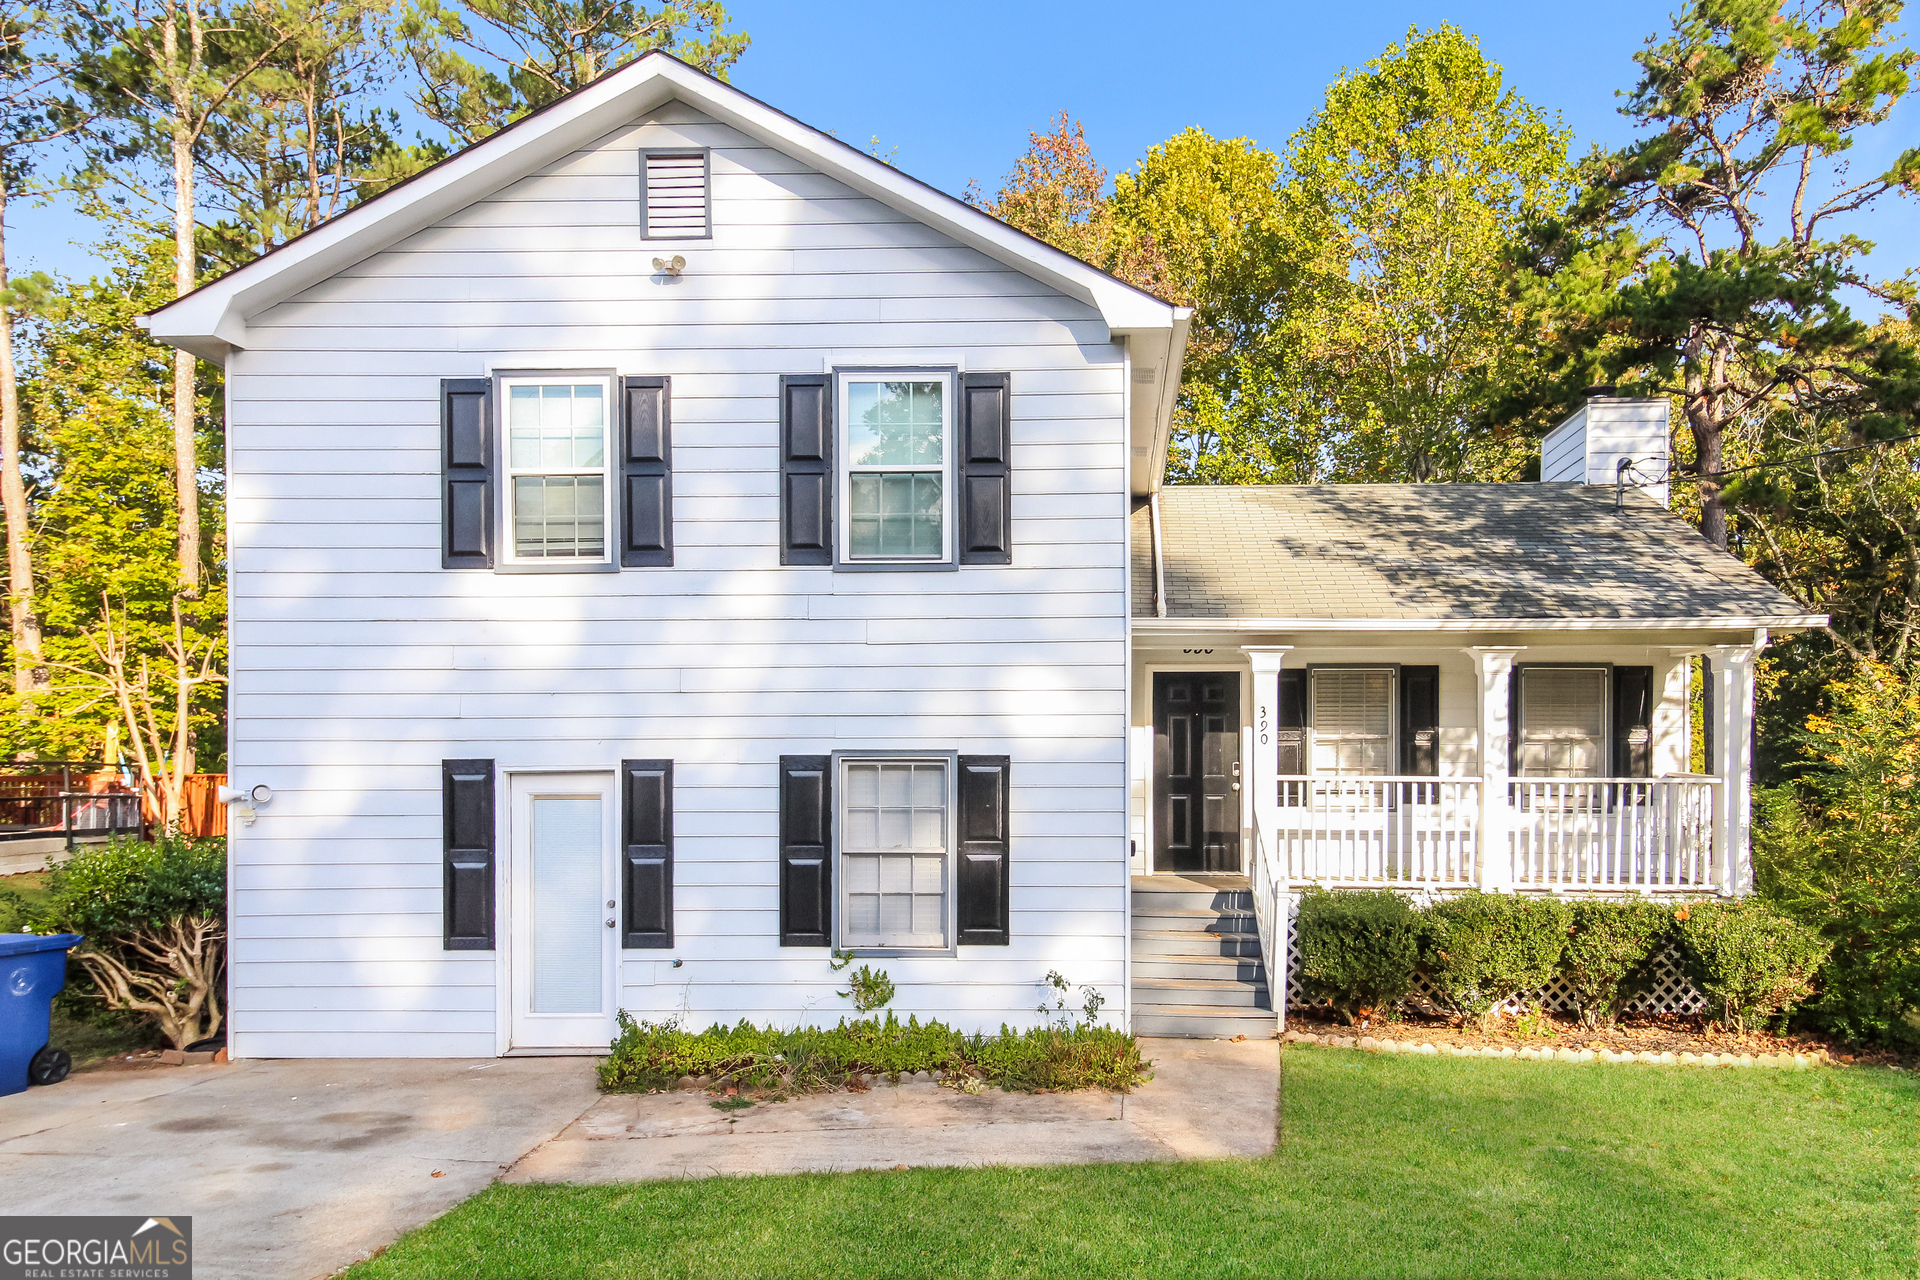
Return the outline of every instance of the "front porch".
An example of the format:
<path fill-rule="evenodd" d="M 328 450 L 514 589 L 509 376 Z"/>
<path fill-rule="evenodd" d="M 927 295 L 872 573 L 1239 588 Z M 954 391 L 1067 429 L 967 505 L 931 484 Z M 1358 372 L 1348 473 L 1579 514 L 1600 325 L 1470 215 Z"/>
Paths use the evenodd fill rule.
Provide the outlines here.
<path fill-rule="evenodd" d="M 1270 831 L 1262 830 L 1256 804 L 1253 840 L 1270 876 L 1287 884 L 1445 891 L 1624 891 L 1699 895 L 1729 892 L 1738 879 L 1724 840 L 1715 839 L 1724 815 L 1724 781 L 1700 774 L 1657 778 L 1499 779 L 1398 776 L 1339 778 L 1300 776 L 1278 777 Z M 1482 838 L 1488 785 L 1504 793 L 1495 837 Z"/>

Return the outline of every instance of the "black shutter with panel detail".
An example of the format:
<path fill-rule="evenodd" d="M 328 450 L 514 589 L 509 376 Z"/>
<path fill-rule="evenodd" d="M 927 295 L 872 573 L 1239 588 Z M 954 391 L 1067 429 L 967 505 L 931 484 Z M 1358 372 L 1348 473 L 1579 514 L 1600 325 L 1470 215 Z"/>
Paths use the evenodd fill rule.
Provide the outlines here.
<path fill-rule="evenodd" d="M 781 521 L 781 563 L 791 565 L 829 565 L 833 563 L 832 377 L 823 374 L 811 375 L 783 375 L 780 380 Z"/>
<path fill-rule="evenodd" d="M 1508 767 L 1509 777 L 1520 777 L 1521 744 L 1522 734 L 1521 697 L 1522 667 L 1511 667 L 1508 673 L 1508 724 L 1509 758 Z"/>
<path fill-rule="evenodd" d="M 485 379 L 443 379 L 440 385 L 443 527 L 443 568 L 489 568 L 493 565 L 494 454 L 491 429 L 491 383 Z"/>
<path fill-rule="evenodd" d="M 779 886 L 781 946 L 831 946 L 831 761 L 829 756 L 781 756 L 779 795 L 780 850 Z"/>
<path fill-rule="evenodd" d="M 495 769 L 493 760 L 446 760 L 442 762 L 444 863 L 443 944 L 445 950 L 492 950 L 495 945 Z"/>
<path fill-rule="evenodd" d="M 1005 756 L 959 756 L 957 906 L 959 945 L 1009 945 L 1010 939 L 1010 838 L 1008 817 L 1010 788 L 1010 758 Z"/>
<path fill-rule="evenodd" d="M 621 765 L 621 885 L 623 901 L 623 949 L 661 949 L 673 947 L 673 764 L 672 760 L 624 760 Z"/>
<path fill-rule="evenodd" d="M 1439 666 L 1403 666 L 1400 670 L 1400 773 L 1409 776 L 1437 776 Z"/>
<path fill-rule="evenodd" d="M 621 504 L 622 524 L 621 564 L 626 567 L 652 567 L 673 565 L 671 397 L 669 377 L 625 377 Z"/>
<path fill-rule="evenodd" d="M 960 377 L 959 438 L 961 447 L 960 564 L 1011 564 L 1010 375 L 1003 373 L 968 373 Z"/>
<path fill-rule="evenodd" d="M 1612 676 L 1612 776 L 1627 778 L 1646 778 L 1651 776 L 1651 719 L 1653 684 L 1653 668 L 1649 666 L 1615 666 Z"/>
<path fill-rule="evenodd" d="M 1307 725 L 1307 672 L 1303 670 L 1282 670 L 1278 675 L 1278 688 L 1275 736 L 1277 747 L 1277 774 L 1283 777 L 1304 775 L 1306 771 Z"/>

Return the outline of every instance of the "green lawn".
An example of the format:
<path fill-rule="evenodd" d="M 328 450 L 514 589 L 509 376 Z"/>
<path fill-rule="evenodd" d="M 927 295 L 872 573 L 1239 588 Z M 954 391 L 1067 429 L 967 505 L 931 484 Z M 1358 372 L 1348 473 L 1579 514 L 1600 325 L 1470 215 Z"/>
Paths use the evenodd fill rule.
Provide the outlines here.
<path fill-rule="evenodd" d="M 1916 1271 L 1916 1095 L 1912 1076 L 1884 1070 L 1744 1071 L 1378 1057 L 1337 1050 L 1288 1048 L 1284 1060 L 1282 1144 L 1278 1156 L 1260 1161 L 1035 1169 L 929 1170 L 572 1187 L 495 1186 L 345 1274 L 353 1280 L 393 1277 L 935 1276 L 1057 1275 L 1226 1276 L 1912 1277 Z"/>

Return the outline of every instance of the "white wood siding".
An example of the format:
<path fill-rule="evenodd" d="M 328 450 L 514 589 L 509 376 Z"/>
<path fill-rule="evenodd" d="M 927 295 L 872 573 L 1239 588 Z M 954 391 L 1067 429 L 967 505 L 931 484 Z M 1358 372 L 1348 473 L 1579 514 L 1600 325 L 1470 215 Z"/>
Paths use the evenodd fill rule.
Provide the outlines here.
<path fill-rule="evenodd" d="M 621 1002 L 638 1016 L 831 1022 L 848 1013 L 822 951 L 777 947 L 777 757 L 894 746 L 1012 756 L 1012 946 L 882 963 L 900 987 L 895 1007 L 977 1028 L 1032 1021 L 1048 969 L 1102 988 L 1116 1022 L 1125 1018 L 1125 446 L 1123 354 L 1094 311 L 677 104 L 587 147 L 251 321 L 252 346 L 231 361 L 232 771 L 237 784 L 271 783 L 276 799 L 233 838 L 233 1041 L 240 1056 L 494 1054 L 502 1027 L 497 955 L 441 950 L 440 760 L 491 756 L 503 767 L 607 767 L 629 756 L 676 760 L 677 949 L 623 959 Z M 853 574 L 778 565 L 777 376 L 879 357 L 1012 373 L 1015 564 L 942 573 Z M 543 366 L 672 375 L 676 567 L 605 574 L 509 575 L 439 568 L 438 380 Z M 667 246 L 688 259 L 681 278 L 657 278 L 637 225 L 640 147 L 712 147 L 714 239 Z"/>

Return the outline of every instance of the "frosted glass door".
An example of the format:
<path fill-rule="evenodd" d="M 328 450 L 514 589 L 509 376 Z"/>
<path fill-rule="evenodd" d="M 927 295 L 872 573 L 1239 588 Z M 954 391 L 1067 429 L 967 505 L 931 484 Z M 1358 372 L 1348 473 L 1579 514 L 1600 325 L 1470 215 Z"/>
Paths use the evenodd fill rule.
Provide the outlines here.
<path fill-rule="evenodd" d="M 513 778 L 510 967 L 512 985 L 510 1038 L 513 1049 L 605 1049 L 611 1034 L 616 931 L 607 923 L 616 919 L 610 848 L 611 782 L 591 776 L 519 777 Z"/>

